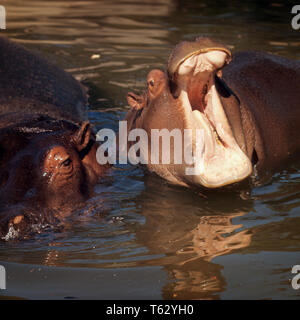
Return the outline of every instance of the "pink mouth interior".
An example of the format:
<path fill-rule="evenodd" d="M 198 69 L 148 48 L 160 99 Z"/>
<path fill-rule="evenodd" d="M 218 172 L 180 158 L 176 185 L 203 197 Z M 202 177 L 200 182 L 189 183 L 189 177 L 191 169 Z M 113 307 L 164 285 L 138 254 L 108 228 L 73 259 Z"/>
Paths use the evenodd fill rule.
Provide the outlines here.
<path fill-rule="evenodd" d="M 197 164 L 199 168 L 197 176 L 190 179 L 209 188 L 222 186 L 234 183 L 244 179 L 252 173 L 252 163 L 239 147 L 234 137 L 217 91 L 215 85 L 215 73 L 225 65 L 226 57 L 225 52 L 215 50 L 191 56 L 181 63 L 178 69 L 176 79 L 176 93 L 184 106 L 187 114 L 190 118 L 193 129 L 202 129 L 204 132 L 204 144 L 200 158 L 197 159 Z"/>

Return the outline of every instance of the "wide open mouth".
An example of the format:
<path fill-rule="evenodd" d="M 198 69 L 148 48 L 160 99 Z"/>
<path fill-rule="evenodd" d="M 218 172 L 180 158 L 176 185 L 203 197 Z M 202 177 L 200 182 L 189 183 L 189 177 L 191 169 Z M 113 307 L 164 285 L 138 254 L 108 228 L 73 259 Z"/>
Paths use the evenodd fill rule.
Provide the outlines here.
<path fill-rule="evenodd" d="M 193 131 L 193 150 L 195 157 L 194 167 L 187 171 L 186 179 L 188 183 L 199 184 L 208 188 L 215 188 L 238 182 L 244 179 L 250 175 L 252 171 L 252 165 L 249 159 L 240 148 L 235 139 L 231 129 L 221 101 L 215 85 L 215 76 L 231 58 L 231 54 L 227 48 L 217 47 L 207 48 L 199 50 L 195 50 L 195 43 L 199 45 L 200 43 L 194 42 L 192 47 L 188 42 L 188 48 L 184 47 L 185 43 L 175 49 L 169 61 L 168 74 L 170 79 L 172 95 L 179 99 L 184 108 L 186 116 L 190 121 Z M 176 60 L 176 55 L 181 57 Z M 184 52 L 186 58 L 182 57 Z M 197 135 L 200 139 L 196 140 Z"/>

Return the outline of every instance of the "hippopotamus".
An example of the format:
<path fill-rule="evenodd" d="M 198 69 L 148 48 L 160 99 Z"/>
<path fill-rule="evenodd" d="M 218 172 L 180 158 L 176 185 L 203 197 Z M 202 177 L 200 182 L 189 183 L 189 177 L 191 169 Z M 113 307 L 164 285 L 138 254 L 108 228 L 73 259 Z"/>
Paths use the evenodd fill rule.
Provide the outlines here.
<path fill-rule="evenodd" d="M 166 71 L 152 70 L 147 77 L 147 91 L 139 95 L 129 91 L 127 98 L 130 108 L 126 116 L 128 132 L 134 129 L 142 129 L 146 131 L 149 141 L 147 148 L 140 148 L 139 152 L 148 160 L 146 167 L 171 183 L 208 190 L 231 188 L 242 184 L 262 181 L 265 172 L 274 172 L 289 160 L 296 159 L 300 150 L 299 130 L 300 126 L 300 63 L 275 55 L 259 52 L 239 52 L 233 55 L 230 48 L 210 38 L 200 37 L 193 41 L 185 41 L 178 44 L 172 52 L 169 58 Z M 193 162 L 176 163 L 173 156 L 168 163 L 151 163 L 151 131 L 166 129 L 170 132 L 175 129 L 183 132 L 188 128 L 191 132 L 190 145 L 192 150 Z M 159 149 L 159 160 L 164 150 Z M 186 169 L 193 168 L 192 174 Z M 174 149 L 174 141 L 169 144 Z M 133 141 L 127 147 L 133 146 Z M 174 154 L 177 150 L 171 150 Z"/>
<path fill-rule="evenodd" d="M 24 230 L 30 231 L 30 224 L 50 224 L 61 220 L 91 195 L 93 187 L 104 173 L 106 167 L 99 165 L 96 159 L 96 153 L 98 144 L 91 126 L 87 120 L 87 90 L 69 74 L 37 55 L 4 37 L 0 37 L 0 214 L 0 238 L 19 237 Z"/>

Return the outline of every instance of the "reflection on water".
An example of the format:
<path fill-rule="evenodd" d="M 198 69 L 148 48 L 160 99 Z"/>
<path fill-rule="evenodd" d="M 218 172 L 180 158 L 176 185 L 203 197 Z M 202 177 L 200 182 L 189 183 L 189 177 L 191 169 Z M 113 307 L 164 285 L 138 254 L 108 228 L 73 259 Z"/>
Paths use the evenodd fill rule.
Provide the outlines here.
<path fill-rule="evenodd" d="M 154 297 L 171 299 L 264 298 L 297 298 L 297 293 L 289 284 L 291 266 L 300 263 L 299 208 L 300 166 L 296 165 L 289 170 L 278 174 L 266 185 L 247 190 L 241 195 L 235 191 L 221 191 L 204 195 L 182 188 L 171 186 L 158 178 L 146 174 L 139 168 L 124 166 L 113 168 L 108 176 L 96 186 L 94 197 L 71 217 L 62 231 L 42 234 L 31 240 L 20 243 L 0 243 L 0 264 L 7 265 L 11 280 L 6 295 L 24 297 L 35 297 L 34 292 L 42 281 L 37 272 L 43 273 L 43 279 L 52 279 L 45 283 L 45 293 L 49 287 L 57 288 L 56 297 L 74 296 L 79 297 L 124 298 Z M 235 50 L 261 50 L 300 60 L 300 34 L 291 29 L 290 3 L 281 1 L 271 4 L 263 4 L 259 1 L 247 1 L 242 4 L 230 1 L 221 6 L 209 1 L 154 0 L 140 1 L 26 1 L 7 0 L 2 2 L 7 11 L 7 30 L 2 32 L 70 72 L 89 87 L 90 103 L 89 119 L 97 129 L 103 127 L 117 129 L 119 120 L 123 118 L 127 109 L 125 98 L 127 91 L 144 89 L 146 75 L 152 68 L 164 68 L 169 54 L 175 44 L 184 39 L 192 39 L 199 35 L 207 35 L 221 40 Z M 26 278 L 30 278 L 30 285 L 23 290 Z"/>

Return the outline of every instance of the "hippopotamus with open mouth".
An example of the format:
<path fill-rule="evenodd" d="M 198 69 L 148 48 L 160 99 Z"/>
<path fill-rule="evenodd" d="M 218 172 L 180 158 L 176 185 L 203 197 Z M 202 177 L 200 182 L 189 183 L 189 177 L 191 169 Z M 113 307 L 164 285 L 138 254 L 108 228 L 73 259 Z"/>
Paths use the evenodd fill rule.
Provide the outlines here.
<path fill-rule="evenodd" d="M 186 169 L 192 166 L 184 161 L 178 164 L 171 160 L 169 164 L 151 163 L 151 140 L 144 156 L 149 158 L 147 168 L 173 183 L 182 185 L 209 188 L 217 188 L 238 183 L 255 174 L 259 176 L 265 171 L 277 168 L 286 160 L 299 154 L 300 148 L 299 130 L 300 126 L 300 63 L 274 55 L 257 52 L 240 52 L 233 56 L 228 47 L 208 38 L 198 38 L 193 42 L 185 41 L 176 46 L 169 58 L 167 72 L 152 69 L 147 78 L 147 91 L 141 95 L 128 92 L 127 99 L 131 108 L 126 117 L 129 131 L 136 128 L 145 129 L 150 140 L 152 129 L 184 130 L 191 129 L 193 133 L 199 128 L 201 132 L 201 139 L 196 141 L 196 134 L 192 135 L 192 147 L 194 158 L 194 174 L 186 174 Z M 195 152 L 200 140 L 199 152 Z M 160 157 L 164 150 L 160 150 Z M 175 145 L 171 142 L 171 148 Z"/>
<path fill-rule="evenodd" d="M 98 144 L 89 124 L 86 120 L 87 95 L 85 88 L 69 74 L 10 40 L 0 37 L 0 239 L 20 238 L 22 234 L 32 231 L 30 225 L 48 225 L 61 219 L 68 214 L 91 195 L 93 187 L 104 173 L 105 167 L 98 164 L 96 154 Z"/>

